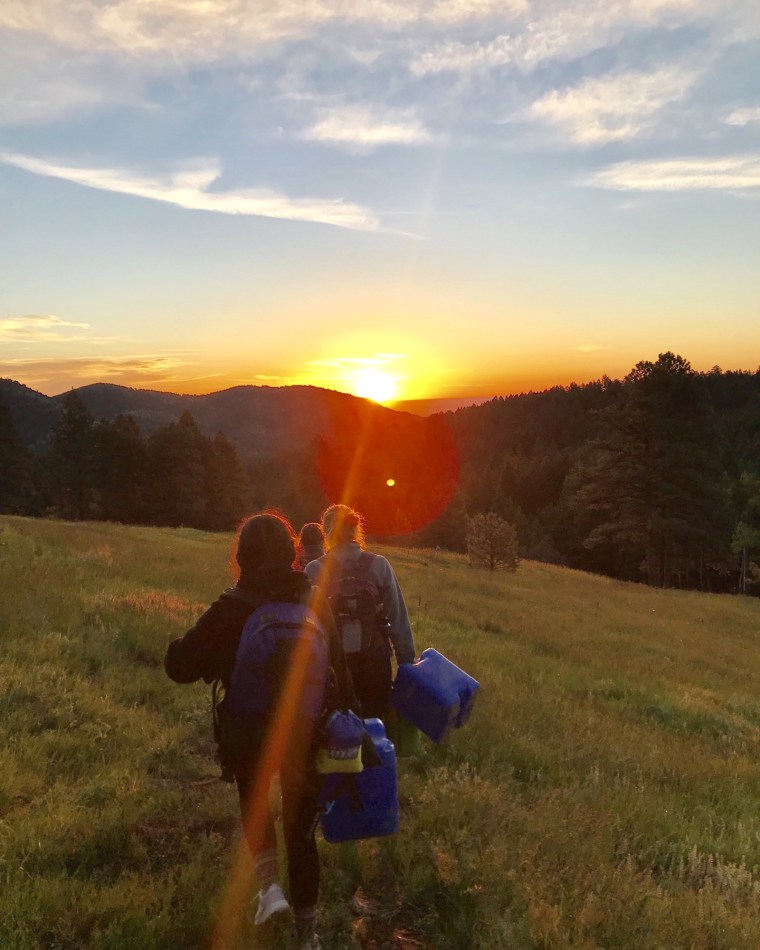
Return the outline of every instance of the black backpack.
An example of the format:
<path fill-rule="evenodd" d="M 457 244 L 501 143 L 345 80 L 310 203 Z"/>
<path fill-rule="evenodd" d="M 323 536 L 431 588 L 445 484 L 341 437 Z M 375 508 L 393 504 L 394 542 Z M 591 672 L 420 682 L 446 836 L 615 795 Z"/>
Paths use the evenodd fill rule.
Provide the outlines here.
<path fill-rule="evenodd" d="M 349 561 L 341 565 L 327 557 L 323 565 L 326 579 L 325 593 L 332 611 L 345 653 L 350 654 L 367 651 L 389 636 L 389 624 L 387 619 L 380 589 L 369 573 L 375 556 L 363 550 L 357 561 Z"/>

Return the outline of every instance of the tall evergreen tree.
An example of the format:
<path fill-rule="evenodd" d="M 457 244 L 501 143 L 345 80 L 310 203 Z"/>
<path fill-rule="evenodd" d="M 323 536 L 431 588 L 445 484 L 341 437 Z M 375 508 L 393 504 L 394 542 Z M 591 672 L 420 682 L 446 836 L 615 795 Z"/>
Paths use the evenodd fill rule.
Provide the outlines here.
<path fill-rule="evenodd" d="M 150 519 L 155 525 L 205 527 L 207 506 L 206 485 L 206 457 L 209 452 L 208 441 L 202 436 L 192 415 L 185 411 L 177 423 L 171 423 L 153 433 L 148 442 L 148 490 Z"/>
<path fill-rule="evenodd" d="M 651 584 L 668 586 L 683 579 L 684 574 L 698 572 L 715 547 L 721 509 L 715 433 L 701 381 L 684 359 L 669 352 L 660 355 L 656 363 L 640 362 L 626 378 L 618 400 L 601 414 L 603 429 L 590 462 L 585 465 L 585 480 L 579 498 L 597 515 L 597 523 L 586 539 L 587 547 L 608 543 L 635 559 Z"/>
<path fill-rule="evenodd" d="M 220 430 L 211 441 L 206 461 L 206 494 L 207 498 L 206 525 L 210 530 L 230 530 L 246 513 L 249 504 L 250 490 L 249 480 L 234 444 Z"/>
<path fill-rule="evenodd" d="M 54 513 L 64 518 L 78 520 L 94 517 L 96 513 L 96 458 L 93 417 L 76 393 L 71 391 L 64 397 L 62 411 L 51 433 L 51 447 L 47 460 L 48 490 Z"/>
<path fill-rule="evenodd" d="M 136 421 L 130 416 L 119 415 L 114 421 L 102 420 L 95 428 L 97 450 L 96 477 L 99 502 L 98 506 L 100 518 L 125 523 L 139 523 L 144 520 L 146 512 L 147 449 Z"/>
<path fill-rule="evenodd" d="M 0 512 L 9 513 L 27 513 L 30 504 L 32 489 L 30 474 L 30 461 L 17 433 L 9 411 L 3 400 L 0 397 Z"/>

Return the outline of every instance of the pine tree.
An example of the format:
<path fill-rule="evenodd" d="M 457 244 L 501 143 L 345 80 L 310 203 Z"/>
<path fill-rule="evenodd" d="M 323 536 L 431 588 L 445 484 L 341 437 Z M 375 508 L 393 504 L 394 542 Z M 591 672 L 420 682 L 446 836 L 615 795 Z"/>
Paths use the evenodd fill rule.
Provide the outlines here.
<path fill-rule="evenodd" d="M 492 571 L 500 566 L 510 570 L 516 570 L 518 563 L 517 535 L 514 527 L 493 512 L 478 514 L 469 520 L 467 536 L 467 550 L 471 566 L 485 567 Z"/>
<path fill-rule="evenodd" d="M 147 447 L 136 422 L 132 416 L 119 415 L 113 422 L 104 420 L 97 425 L 95 431 L 97 451 L 96 469 L 97 473 L 96 479 L 99 501 L 99 515 L 102 519 L 135 524 L 145 519 L 147 467 Z"/>
<path fill-rule="evenodd" d="M 0 398 L 0 512 L 18 514 L 27 512 L 31 499 L 32 489 L 30 475 L 30 461 L 17 433 L 9 411 L 3 400 Z"/>
<path fill-rule="evenodd" d="M 235 446 L 220 430 L 211 441 L 210 446 L 211 450 L 206 459 L 206 494 L 207 498 L 206 525 L 210 530 L 230 530 L 239 522 L 246 513 L 249 506 L 250 490 L 250 483 Z"/>
<path fill-rule="evenodd" d="M 148 480 L 149 518 L 155 525 L 205 527 L 207 506 L 206 483 L 206 458 L 210 451 L 208 440 L 203 438 L 191 414 L 185 411 L 177 423 L 172 423 L 154 432 L 148 442 Z"/>
<path fill-rule="evenodd" d="M 96 486 L 96 456 L 93 418 L 76 393 L 72 391 L 64 396 L 62 412 L 51 433 L 51 448 L 47 460 L 48 490 L 54 514 L 74 521 L 95 516 Z"/>
<path fill-rule="evenodd" d="M 722 510 L 719 488 L 719 471 L 715 450 L 717 442 L 701 380 L 682 357 L 669 353 L 661 354 L 656 363 L 640 362 L 629 374 L 617 401 L 601 413 L 603 432 L 584 468 L 585 480 L 578 497 L 594 514 L 597 522 L 585 541 L 586 546 L 610 545 L 636 561 L 650 584 L 668 586 L 699 570 L 706 556 L 713 551 L 720 530 L 719 517 Z"/>

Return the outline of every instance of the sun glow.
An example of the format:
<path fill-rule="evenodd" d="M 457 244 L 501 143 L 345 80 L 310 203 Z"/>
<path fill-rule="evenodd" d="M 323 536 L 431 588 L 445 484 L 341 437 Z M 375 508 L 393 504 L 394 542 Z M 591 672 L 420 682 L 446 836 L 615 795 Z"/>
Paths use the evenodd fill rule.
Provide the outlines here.
<path fill-rule="evenodd" d="M 358 371 L 353 381 L 353 391 L 358 396 L 366 398 L 378 403 L 385 403 L 391 401 L 397 396 L 398 388 L 398 379 L 390 374 L 373 368 L 368 368 Z"/>
<path fill-rule="evenodd" d="M 302 370 L 288 379 L 291 385 L 310 385 L 346 393 L 389 406 L 408 400 L 429 398 L 440 392 L 445 382 L 438 358 L 429 342 L 403 338 L 397 333 L 378 333 L 374 335 L 361 331 L 345 337 L 324 342 L 320 352 L 303 364 Z"/>

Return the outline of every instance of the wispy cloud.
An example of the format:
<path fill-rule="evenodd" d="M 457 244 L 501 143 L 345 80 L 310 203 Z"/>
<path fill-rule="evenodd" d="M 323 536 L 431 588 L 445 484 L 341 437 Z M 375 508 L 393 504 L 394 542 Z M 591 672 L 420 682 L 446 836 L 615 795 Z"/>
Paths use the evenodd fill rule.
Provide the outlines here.
<path fill-rule="evenodd" d="M 213 377 L 209 375 L 198 377 L 192 373 L 198 362 L 186 358 L 180 354 L 157 354 L 153 355 L 127 355 L 119 357 L 87 357 L 63 359 L 50 358 L 34 359 L 14 359 L 0 361 L 0 376 L 20 380 L 33 388 L 51 394 L 94 382 L 108 382 L 140 388 L 151 387 L 172 387 L 188 391 L 188 385 L 199 380 L 208 381 L 208 392 L 213 388 Z"/>
<path fill-rule="evenodd" d="M 412 110 L 379 111 L 368 106 L 341 106 L 324 111 L 320 119 L 300 135 L 301 139 L 348 147 L 365 151 L 384 145 L 412 145 L 430 142 L 433 136 L 423 125 Z"/>
<path fill-rule="evenodd" d="M 488 42 L 465 43 L 460 41 L 448 41 L 420 51 L 410 64 L 410 70 L 413 75 L 419 77 L 442 72 L 476 72 L 507 64 L 515 59 L 518 45 L 516 40 L 508 35 L 500 35 Z"/>
<path fill-rule="evenodd" d="M 354 0 L 351 4 L 333 0 L 221 0 L 127 0 L 103 5 L 99 0 L 81 0 L 74 4 L 62 4 L 44 0 L 5 0 L 0 9 L 0 28 L 41 37 L 61 46 L 98 53 L 121 53 L 134 57 L 157 60 L 169 54 L 174 64 L 191 61 L 210 61 L 230 54 L 261 55 L 273 52 L 280 43 L 312 37 L 320 29 L 350 25 L 393 30 L 417 25 L 434 27 L 477 22 L 528 10 L 528 0 Z"/>
<path fill-rule="evenodd" d="M 760 187 L 760 154 L 747 154 L 705 159 L 695 158 L 620 162 L 583 179 L 582 183 L 590 186 L 623 191 L 681 191 L 705 189 L 738 191 Z"/>
<path fill-rule="evenodd" d="M 409 68 L 413 75 L 421 76 L 442 72 L 472 73 L 512 65 L 524 71 L 531 71 L 541 64 L 552 60 L 565 62 L 617 43 L 633 30 L 664 26 L 671 28 L 688 23 L 703 23 L 713 21 L 728 37 L 736 20 L 744 24 L 743 34 L 747 36 L 747 25 L 752 19 L 748 5 L 733 3 L 730 8 L 713 0 L 620 0 L 612 4 L 607 0 L 586 0 L 582 3 L 569 3 L 565 0 L 548 0 L 527 9 L 535 15 L 528 17 L 520 16 L 526 9 L 512 6 L 502 12 L 499 18 L 502 28 L 498 34 L 487 39 L 417 42 Z M 751 32 L 757 35 L 757 23 Z"/>
<path fill-rule="evenodd" d="M 599 345 L 588 343 L 583 343 L 570 348 L 574 351 L 585 354 L 589 354 L 604 350 L 606 347 Z"/>
<path fill-rule="evenodd" d="M 82 340 L 82 334 L 74 331 L 89 329 L 89 323 L 76 323 L 65 321 L 54 315 L 21 315 L 17 316 L 0 317 L 0 341 L 13 343 L 44 342 L 74 342 Z"/>
<path fill-rule="evenodd" d="M 731 112 L 725 120 L 728 125 L 743 127 L 751 124 L 760 123 L 760 107 L 748 107 L 737 109 Z"/>
<path fill-rule="evenodd" d="M 0 151 L 0 161 L 39 175 L 58 178 L 96 189 L 130 195 L 173 204 L 186 209 L 274 218 L 328 224 L 351 229 L 376 230 L 380 223 L 370 210 L 345 201 L 289 197 L 267 189 L 241 189 L 225 192 L 215 192 L 207 190 L 221 175 L 221 166 L 215 159 L 205 159 L 187 165 L 167 178 L 146 178 L 127 171 L 113 169 L 76 167 L 14 153 Z"/>
<path fill-rule="evenodd" d="M 693 72 L 672 67 L 647 73 L 629 72 L 586 80 L 574 87 L 551 91 L 533 103 L 527 112 L 527 116 L 553 128 L 567 141 L 583 147 L 633 139 L 650 127 L 651 122 L 664 106 L 681 98 L 697 78 Z"/>

